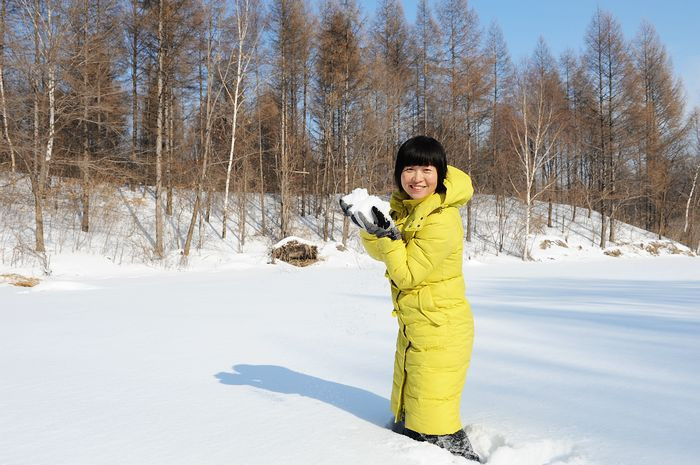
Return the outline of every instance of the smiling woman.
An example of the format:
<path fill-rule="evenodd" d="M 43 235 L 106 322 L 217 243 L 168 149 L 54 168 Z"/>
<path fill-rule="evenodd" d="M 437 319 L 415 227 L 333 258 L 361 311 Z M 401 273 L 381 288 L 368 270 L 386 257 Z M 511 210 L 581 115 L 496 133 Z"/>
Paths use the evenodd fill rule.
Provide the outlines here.
<path fill-rule="evenodd" d="M 430 442 L 471 460 L 478 460 L 462 427 L 460 416 L 460 400 L 470 359 L 474 332 L 472 313 L 465 296 L 465 286 L 462 271 L 463 230 L 459 208 L 468 202 L 473 192 L 470 176 L 454 167 L 448 167 L 445 151 L 437 140 L 424 136 L 417 136 L 406 141 L 398 150 L 394 173 L 397 190 L 391 197 L 391 215 L 394 225 L 377 209 L 373 209 L 372 221 L 362 216 L 355 223 L 361 226 L 362 243 L 370 256 L 386 265 L 386 275 L 390 281 L 393 306 L 398 325 L 391 403 L 395 424 L 394 429 L 416 440 Z M 387 227 L 396 230 L 396 234 L 388 234 Z M 351 207 L 345 204 L 344 212 L 351 212 Z"/>

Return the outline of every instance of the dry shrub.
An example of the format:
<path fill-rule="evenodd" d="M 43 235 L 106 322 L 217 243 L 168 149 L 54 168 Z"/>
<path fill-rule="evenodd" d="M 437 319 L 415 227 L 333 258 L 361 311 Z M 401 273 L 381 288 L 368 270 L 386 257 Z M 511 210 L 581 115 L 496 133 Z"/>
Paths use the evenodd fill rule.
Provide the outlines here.
<path fill-rule="evenodd" d="M 547 220 L 544 216 L 537 214 L 533 213 L 531 218 L 530 229 L 530 233 L 543 234 L 547 227 Z"/>
<path fill-rule="evenodd" d="M 645 248 L 646 251 L 651 254 L 656 256 L 660 255 L 660 251 L 666 251 L 674 255 L 678 255 L 681 254 L 689 256 L 695 255 L 689 251 L 685 251 L 677 247 L 675 243 L 669 242 L 663 242 L 655 241 L 648 244 Z"/>
<path fill-rule="evenodd" d="M 20 287 L 33 287 L 39 284 L 40 280 L 36 278 L 30 277 L 26 277 L 21 275 L 15 274 L 2 274 L 0 277 L 0 282 L 6 282 L 12 285 Z"/>
<path fill-rule="evenodd" d="M 555 245 L 560 246 L 558 247 L 568 248 L 568 245 L 564 242 L 560 240 L 557 240 L 553 241 L 548 239 L 544 239 L 540 244 L 540 248 L 543 250 L 547 249 L 553 245 Z"/>
<path fill-rule="evenodd" d="M 689 250 L 683 250 L 677 247 L 675 244 L 671 243 L 668 247 L 671 253 L 671 254 L 678 255 L 694 256 L 693 252 Z"/>
<path fill-rule="evenodd" d="M 658 257 L 660 249 L 664 246 L 661 243 L 657 242 L 650 242 L 645 248 L 646 251 L 651 254 Z"/>
<path fill-rule="evenodd" d="M 293 265 L 302 267 L 310 265 L 318 261 L 318 250 L 317 246 L 305 244 L 292 240 L 283 245 L 272 249 L 271 254 L 273 260 L 278 259 L 284 261 Z"/>
<path fill-rule="evenodd" d="M 605 250 L 604 253 L 605 255 L 615 257 L 620 257 L 622 254 L 621 250 L 617 249 L 612 249 L 614 250 Z"/>

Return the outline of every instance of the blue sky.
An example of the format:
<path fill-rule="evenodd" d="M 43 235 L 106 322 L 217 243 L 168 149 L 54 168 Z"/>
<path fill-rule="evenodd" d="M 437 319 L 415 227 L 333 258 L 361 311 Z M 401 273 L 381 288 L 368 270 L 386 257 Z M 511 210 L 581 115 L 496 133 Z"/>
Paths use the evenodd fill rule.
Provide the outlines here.
<path fill-rule="evenodd" d="M 499 23 L 506 39 L 512 59 L 516 62 L 532 53 L 539 36 L 543 36 L 556 57 L 568 47 L 578 52 L 583 48 L 585 32 L 598 5 L 611 13 L 620 21 L 626 38 L 631 40 L 636 34 L 643 19 L 654 24 L 673 61 L 674 71 L 683 81 L 689 106 L 700 105 L 700 32 L 700 1 L 692 0 L 509 0 L 470 0 L 469 5 L 476 10 L 483 28 L 487 27 L 494 20 Z M 408 23 L 415 23 L 417 0 L 402 0 Z M 376 1 L 359 0 L 363 13 L 371 19 L 374 15 Z M 435 1 L 430 1 L 430 6 L 434 9 Z"/>

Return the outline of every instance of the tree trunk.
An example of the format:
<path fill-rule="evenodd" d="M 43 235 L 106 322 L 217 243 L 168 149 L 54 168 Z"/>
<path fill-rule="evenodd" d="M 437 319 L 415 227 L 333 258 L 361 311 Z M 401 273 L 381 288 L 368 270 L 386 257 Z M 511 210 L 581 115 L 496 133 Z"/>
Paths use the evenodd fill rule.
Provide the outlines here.
<path fill-rule="evenodd" d="M 9 124 L 6 98 L 5 94 L 4 77 L 5 59 L 4 61 L 5 37 L 7 0 L 2 0 L 2 5 L 0 13 L 0 103 L 2 114 L 4 135 L 7 142 L 11 160 L 11 172 L 15 174 L 16 168 L 16 160 L 15 151 L 9 131 Z"/>
<path fill-rule="evenodd" d="M 348 142 L 348 113 L 349 85 L 349 72 L 348 63 L 346 59 L 344 86 L 344 92 L 342 102 L 343 107 L 342 112 L 342 130 L 343 152 L 343 193 L 347 194 L 349 190 L 349 165 Z M 349 233 L 349 218 L 343 215 L 343 220 L 342 243 L 344 247 L 347 246 L 347 241 Z M 346 30 L 346 37 L 347 35 L 347 28 Z"/>
<path fill-rule="evenodd" d="M 201 242 L 202 237 L 201 230 L 201 199 L 206 178 L 211 140 L 212 115 L 216 101 L 212 102 L 213 94 L 213 69 L 215 65 L 212 61 L 212 49 L 213 45 L 212 36 L 212 27 L 211 16 L 208 16 L 209 26 L 207 41 L 207 88 L 205 112 L 205 116 L 201 116 L 202 112 L 203 88 L 203 77 L 201 61 L 199 65 L 200 113 L 200 148 L 202 152 L 201 163 L 201 168 L 196 181 L 195 190 L 195 200 L 183 250 L 183 256 L 187 257 L 189 254 L 197 218 L 200 217 L 200 232 L 199 237 Z M 215 95 L 218 99 L 219 92 Z"/>
<path fill-rule="evenodd" d="M 248 165 L 247 158 L 243 158 L 240 170 L 242 179 L 242 183 L 239 183 L 238 202 L 238 232 L 239 238 L 238 251 L 239 253 L 243 252 L 243 246 L 245 245 L 246 225 L 246 212 L 247 200 L 248 178 Z"/>
<path fill-rule="evenodd" d="M 155 204 L 155 224 L 156 234 L 155 253 L 158 258 L 162 258 L 164 253 L 163 242 L 163 219 L 161 202 L 162 180 L 162 154 L 163 136 L 164 90 L 164 42 L 164 5 L 165 0 L 160 0 L 159 7 L 158 34 L 158 61 L 157 84 L 158 101 L 157 110 L 156 160 Z"/>
<path fill-rule="evenodd" d="M 232 97 L 233 105 L 233 111 L 230 146 L 225 185 L 223 213 L 222 239 L 226 239 L 226 232 L 228 212 L 228 201 L 229 197 L 230 181 L 233 164 L 236 136 L 236 130 L 239 102 L 239 95 L 243 72 L 242 67 L 242 41 L 239 40 L 238 58 L 236 79 L 234 93 Z"/>
<path fill-rule="evenodd" d="M 39 20 L 39 1 L 35 0 L 34 7 L 34 36 L 35 54 L 34 58 L 33 81 L 34 98 L 33 107 L 33 157 L 32 172 L 30 176 L 35 203 L 35 250 L 41 253 L 45 252 L 43 222 L 43 206 L 44 194 L 43 192 L 45 184 L 42 174 L 44 172 L 45 160 L 40 154 L 39 137 L 39 129 L 40 123 L 39 114 L 40 86 L 39 67 L 40 63 L 39 34 L 38 28 Z"/>
<path fill-rule="evenodd" d="M 530 196 L 531 194 L 529 185 L 527 188 L 526 199 L 525 224 L 525 232 L 523 249 L 522 256 L 522 261 L 527 261 L 529 257 L 528 248 L 529 235 L 530 231 L 531 215 L 531 200 Z"/>
<path fill-rule="evenodd" d="M 136 163 L 137 133 L 138 135 L 138 89 L 137 84 L 138 62 L 138 34 L 139 30 L 138 23 L 137 5 L 139 4 L 139 0 L 132 0 L 132 22 L 133 32 L 131 38 L 132 51 L 131 62 L 132 101 L 132 138 L 130 160 L 132 164 Z"/>
<path fill-rule="evenodd" d="M 81 229 L 84 233 L 89 231 L 89 207 L 90 193 L 89 164 L 90 160 L 89 149 L 89 129 L 88 125 L 89 119 L 89 84 L 88 80 L 89 64 L 88 41 L 89 2 L 85 0 L 83 5 L 85 17 L 84 19 L 83 42 L 83 106 L 83 122 L 82 126 L 83 132 L 83 154 L 81 167 L 82 175 L 82 208 Z"/>
<path fill-rule="evenodd" d="M 266 229 L 265 195 L 264 172 L 262 123 L 261 119 L 260 104 L 257 104 L 257 122 L 258 136 L 257 134 L 258 150 L 259 182 L 260 182 L 259 199 L 261 215 L 261 232 L 263 236 L 266 235 Z M 260 70 L 258 49 L 256 44 L 255 50 L 256 90 L 256 101 L 260 102 L 260 87 L 259 68 Z"/>
<path fill-rule="evenodd" d="M 172 156 L 174 140 L 173 114 L 173 102 L 172 89 L 168 89 L 168 94 L 164 109 L 165 113 L 165 117 L 164 121 L 166 134 L 165 142 L 166 160 L 166 174 L 165 178 L 166 186 L 166 207 L 165 214 L 168 216 L 172 216 L 173 212 L 173 192 L 172 169 Z"/>
<path fill-rule="evenodd" d="M 283 77 L 282 92 L 281 124 L 280 131 L 280 156 L 278 172 L 280 177 L 280 232 L 282 238 L 288 236 L 288 212 L 289 208 L 288 203 L 288 184 L 289 172 L 286 134 L 288 129 L 287 126 L 287 95 L 285 61 L 283 58 L 283 68 L 282 73 Z"/>
<path fill-rule="evenodd" d="M 689 217 L 690 207 L 695 191 L 699 175 L 700 175 L 700 163 L 696 169 L 695 176 L 694 176 L 691 188 L 686 205 L 684 219 L 685 217 L 684 228 L 684 233 L 687 234 L 689 229 Z"/>
<path fill-rule="evenodd" d="M 244 9 L 242 12 L 241 7 L 237 0 L 236 3 L 237 37 L 236 38 L 238 43 L 236 69 L 235 86 L 233 95 L 229 92 L 226 86 L 227 92 L 232 101 L 233 105 L 232 125 L 230 147 L 225 186 L 224 199 L 222 229 L 222 239 L 226 238 L 226 232 L 228 213 L 228 203 L 231 173 L 233 165 L 233 161 L 236 139 L 237 120 L 240 101 L 243 97 L 242 92 L 242 84 L 246 69 L 249 62 L 249 57 L 244 61 L 244 51 L 243 49 L 248 30 L 249 22 L 249 4 L 245 0 Z"/>

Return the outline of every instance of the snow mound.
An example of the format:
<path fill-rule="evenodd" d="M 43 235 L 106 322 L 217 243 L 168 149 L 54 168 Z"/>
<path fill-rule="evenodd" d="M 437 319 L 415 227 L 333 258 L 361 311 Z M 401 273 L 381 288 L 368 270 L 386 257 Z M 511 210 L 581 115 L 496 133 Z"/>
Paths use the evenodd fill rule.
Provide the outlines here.
<path fill-rule="evenodd" d="M 519 441 L 480 425 L 473 425 L 465 428 L 475 451 L 481 458 L 483 462 L 489 465 L 583 465 L 590 464 L 589 460 L 582 456 L 572 442 L 545 438 L 527 441 Z M 389 441 L 389 446 L 408 463 L 429 465 L 442 464 L 458 464 L 473 463 L 453 455 L 447 451 L 431 444 L 418 442 L 402 436 L 396 436 Z"/>
<path fill-rule="evenodd" d="M 566 441 L 546 439 L 524 442 L 516 441 L 480 425 L 474 425 L 465 429 L 475 450 L 489 465 L 540 465 L 544 464 L 551 465 L 577 465 L 587 463 L 579 454 L 573 444 Z"/>
<path fill-rule="evenodd" d="M 276 249 L 281 247 L 293 241 L 295 241 L 301 244 L 317 247 L 318 245 L 306 239 L 301 238 L 296 236 L 288 236 L 278 242 L 272 246 L 272 249 Z"/>

